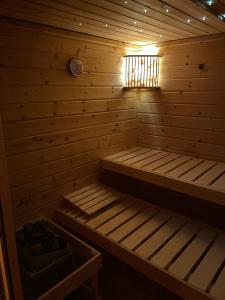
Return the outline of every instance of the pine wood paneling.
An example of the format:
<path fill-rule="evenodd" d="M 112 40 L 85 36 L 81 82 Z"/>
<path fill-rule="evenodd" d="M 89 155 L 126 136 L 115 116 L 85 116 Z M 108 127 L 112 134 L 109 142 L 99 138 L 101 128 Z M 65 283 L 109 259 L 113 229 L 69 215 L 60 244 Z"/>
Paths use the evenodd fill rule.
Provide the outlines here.
<path fill-rule="evenodd" d="M 216 40 L 200 40 L 196 42 L 174 43 L 167 44 L 162 45 L 159 50 L 161 57 L 161 71 L 160 92 L 144 92 L 140 94 L 139 109 L 140 132 L 139 141 L 142 145 L 148 145 L 154 148 L 163 149 L 221 161 L 225 161 L 225 75 L 224 71 L 225 59 L 224 53 L 225 49 L 224 37 Z M 204 68 L 201 70 L 198 64 L 204 64 Z"/>
<path fill-rule="evenodd" d="M 62 195 L 70 192 L 79 187 L 96 179 L 98 175 L 98 161 L 100 157 L 122 150 L 135 144 L 137 134 L 137 116 L 135 92 L 123 91 L 120 75 L 122 64 L 122 56 L 126 53 L 124 44 L 78 34 L 41 26 L 33 25 L 19 26 L 2 22 L 0 32 L 0 90 L 1 96 L 0 111 L 2 118 L 9 170 L 9 176 L 15 220 L 17 225 L 36 215 L 50 213 L 59 202 Z M 71 77 L 66 65 L 71 57 L 79 57 L 84 63 L 84 73 L 78 78 Z"/>
<path fill-rule="evenodd" d="M 6 17 L 47 25 L 106 38 L 124 42 L 128 42 L 137 45 L 150 44 L 165 41 L 177 40 L 225 32 L 225 24 L 216 16 L 208 12 L 203 8 L 195 4 L 190 0 L 180 1 L 170 0 L 166 1 L 158 0 L 131 0 L 127 1 L 115 0 L 100 0 L 96 1 L 90 0 L 44 0 L 19 0 L 3 0 L 0 4 L 0 15 Z M 201 19 L 204 16 L 208 18 L 205 20 Z"/>

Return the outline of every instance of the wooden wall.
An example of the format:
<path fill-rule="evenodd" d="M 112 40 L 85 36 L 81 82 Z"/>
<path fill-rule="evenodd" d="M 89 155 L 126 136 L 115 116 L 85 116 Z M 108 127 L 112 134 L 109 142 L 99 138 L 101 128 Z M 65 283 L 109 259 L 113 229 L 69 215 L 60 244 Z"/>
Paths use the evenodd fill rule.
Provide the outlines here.
<path fill-rule="evenodd" d="M 203 38 L 196 42 L 194 40 L 179 42 L 180 41 L 162 45 L 159 49 L 159 54 L 162 56 L 161 61 L 160 83 L 161 91 L 149 92 L 144 92 L 140 93 L 139 107 L 140 131 L 139 140 L 140 144 L 169 151 L 174 151 L 221 161 L 225 161 L 225 36 L 223 35 L 217 38 L 214 36 L 212 40 Z M 199 69 L 199 64 L 204 64 L 203 69 Z"/>
<path fill-rule="evenodd" d="M 20 24 L 15 24 L 0 20 L 0 93 L 1 97 L 0 108 L 6 145 L 11 193 L 16 224 L 26 221 L 30 218 L 40 214 L 48 213 L 59 203 L 61 196 L 85 184 L 96 180 L 98 176 L 98 160 L 101 156 L 119 151 L 136 143 L 137 123 L 136 100 L 133 92 L 123 92 L 120 75 L 122 61 L 121 56 L 125 54 L 125 44 L 110 41 L 85 35 L 73 33 L 38 25 Z M 80 57 L 84 63 L 84 74 L 78 78 L 71 77 L 67 69 L 67 62 L 72 57 Z"/>

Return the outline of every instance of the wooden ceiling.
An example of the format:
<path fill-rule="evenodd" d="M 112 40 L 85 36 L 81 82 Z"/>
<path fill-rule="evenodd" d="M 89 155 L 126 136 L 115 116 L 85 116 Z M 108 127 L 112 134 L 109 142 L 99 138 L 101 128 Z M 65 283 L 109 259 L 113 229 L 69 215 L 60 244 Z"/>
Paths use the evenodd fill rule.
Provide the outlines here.
<path fill-rule="evenodd" d="M 193 37 L 215 34 L 225 32 L 225 22 L 207 10 L 190 0 L 166 0 L 162 1 L 156 0 L 61 0 L 1 0 L 0 5 L 0 15 L 3 16 L 52 26 L 92 35 L 139 45 L 151 44 L 158 42 L 176 40 Z"/>

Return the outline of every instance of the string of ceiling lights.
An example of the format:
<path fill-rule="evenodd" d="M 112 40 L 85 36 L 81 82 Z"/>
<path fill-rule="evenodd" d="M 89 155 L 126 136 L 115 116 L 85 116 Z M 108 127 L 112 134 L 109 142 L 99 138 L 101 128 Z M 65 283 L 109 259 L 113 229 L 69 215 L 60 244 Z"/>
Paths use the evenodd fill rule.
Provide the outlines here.
<path fill-rule="evenodd" d="M 225 5 L 218 0 L 193 0 L 191 1 L 199 5 L 215 15 L 222 21 L 225 21 Z M 162 6 L 166 14 L 169 14 L 173 12 L 174 8 L 166 4 Z M 187 15 L 186 18 L 186 22 L 189 24 L 196 22 L 196 18 L 191 18 L 191 17 Z M 209 19 L 206 15 L 203 15 L 199 17 L 199 20 L 205 22 Z M 143 8 L 142 13 L 146 14 L 150 13 L 150 8 Z M 124 5 L 129 6 L 129 0 L 126 0 L 122 2 Z M 134 20 L 132 25 L 138 26 L 138 21 Z M 104 24 L 104 27 L 108 29 L 110 26 L 108 23 Z M 81 26 L 84 24 L 80 21 L 77 25 Z M 145 31 L 141 28 L 138 30 L 142 33 Z M 161 34 L 159 34 L 159 38 L 161 38 L 164 36 Z"/>
<path fill-rule="evenodd" d="M 222 1 L 218 0 L 193 0 L 191 1 L 197 4 L 205 9 L 219 18 L 220 20 L 225 21 L 225 5 Z"/>

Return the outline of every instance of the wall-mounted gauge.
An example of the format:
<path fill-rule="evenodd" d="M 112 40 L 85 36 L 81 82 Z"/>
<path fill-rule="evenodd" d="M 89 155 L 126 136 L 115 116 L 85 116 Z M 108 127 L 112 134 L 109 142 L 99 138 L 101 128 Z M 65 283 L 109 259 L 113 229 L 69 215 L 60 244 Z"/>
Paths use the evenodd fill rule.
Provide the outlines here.
<path fill-rule="evenodd" d="M 83 64 L 81 60 L 80 59 L 72 58 L 69 62 L 69 69 L 72 75 L 76 77 L 80 76 L 83 72 Z"/>

